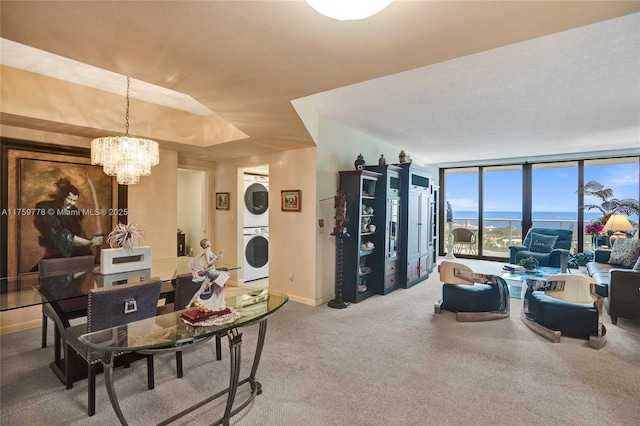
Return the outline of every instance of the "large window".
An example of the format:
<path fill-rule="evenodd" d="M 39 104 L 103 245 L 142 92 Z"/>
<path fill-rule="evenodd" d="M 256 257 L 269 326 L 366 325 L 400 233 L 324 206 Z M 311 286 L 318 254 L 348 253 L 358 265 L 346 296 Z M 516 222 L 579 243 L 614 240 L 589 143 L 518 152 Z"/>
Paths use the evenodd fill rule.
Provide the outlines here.
<path fill-rule="evenodd" d="M 612 190 L 614 195 L 608 199 L 614 198 L 619 200 L 630 199 L 639 200 L 639 183 L 640 169 L 638 159 L 634 157 L 631 158 L 619 158 L 613 159 L 591 160 L 584 161 L 584 182 L 595 181 Z M 585 225 L 596 221 L 602 221 L 603 217 L 603 213 L 597 208 L 585 209 L 584 216 L 584 221 Z M 602 199 L 595 197 L 584 196 L 584 206 L 593 205 L 601 205 Z M 585 249 L 591 245 L 591 236 L 582 231 L 582 235 Z M 628 217 L 637 229 L 639 220 L 638 215 L 633 215 Z"/>
<path fill-rule="evenodd" d="M 543 228 L 572 229 L 574 237 L 571 249 L 577 249 L 577 236 L 576 229 L 578 217 L 578 196 L 576 191 L 579 186 L 577 162 L 564 162 L 562 163 L 545 163 L 532 165 L 532 188 L 531 192 L 532 200 L 531 209 L 532 227 Z"/>
<path fill-rule="evenodd" d="M 521 242 L 524 235 L 531 227 L 539 227 L 569 229 L 574 233 L 572 251 L 583 251 L 591 248 L 591 237 L 584 232 L 584 226 L 604 215 L 597 209 L 584 209 L 583 205 L 600 205 L 603 200 L 593 197 L 582 197 L 577 194 L 578 188 L 590 181 L 596 181 L 613 190 L 613 198 L 640 200 L 640 156 L 631 157 L 574 161 L 529 163 L 502 166 L 484 166 L 442 169 L 440 177 L 443 197 L 443 212 L 448 201 L 454 213 L 453 229 L 462 227 L 473 231 L 477 240 L 475 250 L 468 249 L 468 245 L 462 245 L 454 251 L 455 255 L 503 260 L 509 256 L 508 246 Z M 440 253 L 445 254 L 449 226 L 441 226 Z M 631 215 L 629 219 L 638 230 L 638 215 Z M 445 215 L 441 215 L 441 220 L 445 221 Z"/>
<path fill-rule="evenodd" d="M 483 168 L 483 191 L 482 240 L 482 255 L 509 258 L 509 246 L 520 243 L 521 237 L 522 207 L 522 166 L 500 166 Z"/>

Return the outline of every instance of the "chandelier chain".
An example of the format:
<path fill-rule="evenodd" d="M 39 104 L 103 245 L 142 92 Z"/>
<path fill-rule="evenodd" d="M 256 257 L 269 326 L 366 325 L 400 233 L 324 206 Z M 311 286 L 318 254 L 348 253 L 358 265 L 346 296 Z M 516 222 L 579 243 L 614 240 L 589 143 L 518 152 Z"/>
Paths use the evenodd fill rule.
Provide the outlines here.
<path fill-rule="evenodd" d="M 129 136 L 129 117 L 130 97 L 130 78 L 131 77 L 127 76 L 127 82 L 126 103 L 126 131 L 125 136 Z"/>

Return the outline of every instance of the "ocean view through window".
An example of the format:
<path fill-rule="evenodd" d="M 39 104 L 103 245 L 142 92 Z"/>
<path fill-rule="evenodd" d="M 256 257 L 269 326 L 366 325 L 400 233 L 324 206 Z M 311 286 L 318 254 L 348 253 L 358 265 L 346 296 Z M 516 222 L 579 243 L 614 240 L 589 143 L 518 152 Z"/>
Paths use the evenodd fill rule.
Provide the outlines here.
<path fill-rule="evenodd" d="M 442 203 L 449 202 L 454 212 L 454 228 L 461 227 L 470 229 L 476 234 L 477 248 L 473 256 L 469 253 L 454 253 L 474 257 L 492 259 L 506 259 L 509 255 L 509 246 L 521 243 L 523 235 L 532 227 L 568 229 L 573 231 L 572 251 L 577 252 L 592 249 L 592 236 L 585 231 L 585 226 L 604 217 L 599 209 L 585 210 L 583 205 L 598 205 L 602 200 L 579 196 L 575 191 L 589 180 L 596 180 L 614 191 L 615 198 L 639 200 L 640 196 L 640 157 L 630 157 L 498 166 L 486 166 L 443 169 L 441 173 Z M 628 217 L 637 231 L 638 215 Z M 441 254 L 446 254 L 441 243 Z"/>

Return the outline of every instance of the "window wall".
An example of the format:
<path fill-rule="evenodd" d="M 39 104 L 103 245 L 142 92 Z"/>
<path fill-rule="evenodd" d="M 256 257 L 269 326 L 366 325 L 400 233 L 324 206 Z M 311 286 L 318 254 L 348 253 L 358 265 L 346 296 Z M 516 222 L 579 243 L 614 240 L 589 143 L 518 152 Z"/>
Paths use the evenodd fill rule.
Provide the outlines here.
<path fill-rule="evenodd" d="M 506 166 L 484 167 L 482 175 L 482 203 L 481 254 L 487 256 L 509 258 L 509 245 L 519 244 L 521 240 L 522 205 L 522 166 Z"/>
<path fill-rule="evenodd" d="M 613 195 L 606 200 L 614 199 L 623 200 L 631 199 L 637 202 L 640 198 L 639 193 L 639 186 L 640 167 L 637 158 L 634 157 L 630 158 L 623 158 L 592 160 L 584 160 L 584 182 L 595 181 L 612 190 Z M 596 208 L 584 208 L 584 225 L 594 222 L 605 222 L 608 213 L 605 208 L 604 212 Z M 592 196 L 584 196 L 584 203 L 585 206 L 602 204 L 602 199 Z M 583 240 L 585 249 L 591 245 L 591 235 L 582 232 L 581 236 Z M 637 230 L 638 228 L 638 214 L 627 216 Z M 606 242 L 606 239 L 601 239 L 601 242 Z"/>
<path fill-rule="evenodd" d="M 578 222 L 578 195 L 576 191 L 580 185 L 578 177 L 578 162 L 563 162 L 561 163 L 544 163 L 532 165 L 531 208 L 532 227 L 540 228 L 569 229 L 573 231 L 574 239 L 572 245 L 574 251 L 577 247 L 577 237 L 580 233 L 576 233 Z"/>
<path fill-rule="evenodd" d="M 604 215 L 597 209 L 584 209 L 584 205 L 600 205 L 603 201 L 595 197 L 583 197 L 577 193 L 577 189 L 589 181 L 594 180 L 613 190 L 613 198 L 640 200 L 640 156 L 633 157 L 516 164 L 510 165 L 466 167 L 441 169 L 440 177 L 443 212 L 446 208 L 446 202 L 450 202 L 454 215 L 453 228 L 464 227 L 474 232 L 476 239 L 476 249 L 472 251 L 463 246 L 454 249 L 455 257 L 473 257 L 500 260 L 509 259 L 509 245 L 520 243 L 525 233 L 532 227 L 571 229 L 574 234 L 572 250 L 577 252 L 591 249 L 591 237 L 585 234 L 584 226 Z M 440 253 L 445 255 L 448 233 L 448 227 L 441 223 Z M 638 231 L 638 215 L 630 215 L 629 219 Z M 440 220 L 446 220 L 443 213 Z"/>

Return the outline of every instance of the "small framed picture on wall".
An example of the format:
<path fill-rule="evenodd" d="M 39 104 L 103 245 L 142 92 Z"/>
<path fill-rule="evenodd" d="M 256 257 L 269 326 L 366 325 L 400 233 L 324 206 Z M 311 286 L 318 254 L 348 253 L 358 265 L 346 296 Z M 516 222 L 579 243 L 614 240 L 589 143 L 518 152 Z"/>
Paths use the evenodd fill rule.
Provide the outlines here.
<path fill-rule="evenodd" d="M 297 212 L 301 211 L 301 190 L 281 190 L 281 211 L 292 211 Z"/>
<path fill-rule="evenodd" d="M 229 210 L 230 202 L 229 204 L 230 197 L 230 193 L 226 192 L 221 192 L 223 193 L 216 193 L 216 209 L 221 210 Z"/>

